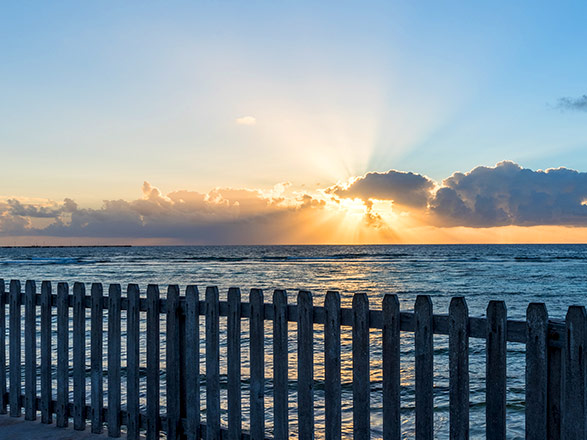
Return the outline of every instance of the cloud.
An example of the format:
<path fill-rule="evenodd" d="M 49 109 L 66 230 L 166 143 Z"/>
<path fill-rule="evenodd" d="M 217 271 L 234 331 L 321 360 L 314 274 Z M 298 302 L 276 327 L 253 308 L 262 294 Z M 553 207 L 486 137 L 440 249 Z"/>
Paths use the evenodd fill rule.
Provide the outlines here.
<path fill-rule="evenodd" d="M 587 95 L 583 95 L 577 98 L 565 97 L 558 99 L 557 107 L 562 110 L 571 111 L 587 111 Z"/>
<path fill-rule="evenodd" d="M 236 119 L 236 124 L 238 125 L 242 125 L 251 126 L 256 125 L 256 118 L 252 116 L 244 116 Z"/>
<path fill-rule="evenodd" d="M 461 226 L 474 227 L 556 225 L 577 226 L 587 226 L 587 174 L 565 168 L 532 171 L 510 161 L 503 161 L 492 167 L 479 166 L 467 173 L 456 172 L 439 185 L 426 177 L 415 173 L 392 170 L 385 173 L 370 173 L 358 178 L 348 188 L 338 185 L 325 190 L 329 193 L 341 198 L 358 198 L 364 201 L 368 216 L 373 219 L 377 213 L 373 211 L 373 200 L 387 200 L 407 211 L 425 213 L 425 221 L 436 226 Z"/>
<path fill-rule="evenodd" d="M 434 182 L 424 176 L 410 172 L 406 172 L 391 170 L 385 173 L 369 173 L 355 180 L 351 185 L 346 188 L 339 186 L 335 186 L 328 189 L 328 192 L 342 198 L 358 198 L 367 202 L 371 199 L 386 200 L 392 201 L 396 204 L 416 208 L 425 208 L 427 204 L 431 192 L 435 186 Z"/>
<path fill-rule="evenodd" d="M 296 242 L 297 232 L 306 222 L 319 222 L 320 214 L 324 208 L 324 203 L 307 194 L 301 194 L 285 203 L 283 199 L 264 195 L 259 191 L 251 189 L 217 188 L 206 194 L 185 190 L 178 190 L 165 195 L 146 181 L 142 187 L 142 197 L 135 200 L 106 200 L 99 209 L 81 209 L 69 198 L 62 203 L 50 202 L 48 207 L 24 204 L 12 199 L 5 203 L 0 203 L 0 236 L 85 237 L 99 239 L 114 238 L 137 239 L 164 238 L 189 243 L 222 244 L 243 244 L 285 242 Z M 52 223 L 39 227 L 30 221 L 35 218 L 50 219 Z"/>
<path fill-rule="evenodd" d="M 554 225 L 587 227 L 587 173 L 561 168 L 534 171 L 505 160 L 492 167 L 479 166 L 466 173 L 456 172 L 439 184 L 424 176 L 415 173 L 392 170 L 385 173 L 368 173 L 355 179 L 349 186 L 335 185 L 313 194 L 294 192 L 287 183 L 278 184 L 271 190 L 220 187 L 204 193 L 182 189 L 165 194 L 147 182 L 142 185 L 142 197 L 134 200 L 105 200 L 100 208 L 83 208 L 70 198 L 62 202 L 8 198 L 0 201 L 0 237 L 19 237 L 87 238 L 95 240 L 156 240 L 169 243 L 221 244 L 349 242 L 358 239 L 373 242 L 386 239 L 398 239 L 396 225 L 406 228 L 419 226 L 442 228 L 451 227 L 486 228 L 508 226 L 549 226 Z M 343 203 L 345 198 L 363 200 L 358 202 Z"/>
<path fill-rule="evenodd" d="M 429 203 L 429 213 L 436 217 L 436 222 L 442 225 L 457 226 L 487 227 L 511 225 L 523 226 L 548 225 L 587 226 L 587 206 L 583 205 L 587 197 L 587 174 L 566 168 L 561 168 L 535 171 L 523 168 L 516 163 L 504 161 L 493 167 L 478 167 L 467 173 L 455 173 L 444 181 Z"/>

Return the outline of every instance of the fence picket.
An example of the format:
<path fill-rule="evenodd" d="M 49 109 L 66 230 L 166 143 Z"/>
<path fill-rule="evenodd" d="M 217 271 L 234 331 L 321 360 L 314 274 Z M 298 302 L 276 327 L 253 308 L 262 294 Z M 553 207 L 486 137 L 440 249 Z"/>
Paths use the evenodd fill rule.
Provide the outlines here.
<path fill-rule="evenodd" d="M 547 429 L 548 414 L 547 409 L 547 387 L 548 381 L 547 377 L 548 371 L 547 347 L 548 325 L 548 314 L 544 304 L 532 303 L 527 307 L 527 315 L 526 374 L 525 378 L 526 388 L 526 394 L 525 425 L 527 438 L 539 440 L 548 438 Z"/>
<path fill-rule="evenodd" d="M 217 287 L 207 287 L 206 290 L 206 403 L 207 407 L 206 428 L 206 439 L 211 440 L 216 439 L 220 437 L 220 392 L 219 359 L 219 293 Z"/>
<path fill-rule="evenodd" d="M 488 440 L 504 439 L 506 435 L 506 390 L 507 344 L 506 340 L 507 332 L 507 310 L 504 301 L 490 301 L 487 308 L 486 365 L 486 435 Z"/>
<path fill-rule="evenodd" d="M 431 440 L 433 436 L 433 335 L 432 301 L 429 296 L 425 295 L 417 295 L 414 309 L 415 325 L 415 377 L 416 407 L 415 411 L 416 425 L 416 440 Z"/>
<path fill-rule="evenodd" d="M 91 333 L 90 337 L 91 341 L 90 365 L 91 369 L 91 433 L 102 433 L 103 393 L 103 288 L 101 283 L 93 283 L 91 287 Z"/>
<path fill-rule="evenodd" d="M 468 318 L 468 308 L 464 297 L 455 297 L 451 299 L 449 310 L 449 365 L 450 383 L 449 388 L 450 410 L 450 438 L 454 440 L 465 440 L 469 438 L 469 345 Z"/>
<path fill-rule="evenodd" d="M 167 411 L 167 437 L 171 440 L 179 439 L 181 434 L 180 420 L 180 376 L 179 367 L 180 361 L 179 352 L 180 348 L 179 343 L 179 288 L 175 285 L 168 286 L 167 299 L 166 360 Z"/>
<path fill-rule="evenodd" d="M 186 332 L 185 339 L 186 354 L 185 359 L 186 364 L 185 369 L 186 375 L 185 380 L 186 396 L 187 440 L 197 440 L 200 426 L 200 389 L 199 368 L 200 356 L 199 323 L 199 293 L 196 286 L 191 285 L 186 287 L 185 332 Z"/>
<path fill-rule="evenodd" d="M 0 279 L 0 414 L 7 414 L 7 401 L 6 397 L 7 391 L 7 380 L 6 376 L 7 372 L 6 355 L 6 312 L 7 296 L 5 290 L 5 283 L 4 279 Z"/>
<path fill-rule="evenodd" d="M 57 287 L 57 392 L 56 423 L 57 427 L 64 427 L 68 426 L 68 407 L 69 385 L 69 308 L 68 304 L 69 290 L 68 284 L 60 282 Z"/>
<path fill-rule="evenodd" d="M 327 291 L 324 304 L 325 312 L 324 345 L 324 363 L 325 385 L 325 436 L 326 440 L 341 440 L 341 385 L 340 332 L 340 294 L 336 291 Z"/>
<path fill-rule="evenodd" d="M 160 310 L 159 306 L 160 296 L 159 287 L 150 283 L 147 288 L 147 316 L 146 327 L 147 337 L 146 341 L 147 361 L 147 365 L 146 378 L 147 382 L 146 409 L 147 414 L 146 427 L 146 440 L 158 440 L 160 428 L 158 419 L 160 408 L 159 402 L 160 396 L 159 390 L 160 386 L 160 315 L 159 317 Z"/>
<path fill-rule="evenodd" d="M 25 420 L 30 421 L 36 420 L 37 365 L 36 362 L 37 358 L 36 347 L 37 336 L 36 321 L 36 286 L 35 282 L 31 280 L 27 280 L 25 284 L 25 333 L 24 331 L 25 340 Z"/>
<path fill-rule="evenodd" d="M 118 283 L 109 285 L 108 302 L 108 410 L 107 414 L 108 434 L 109 437 L 120 437 L 120 432 L 121 418 L 120 414 L 121 406 L 121 287 Z"/>
<path fill-rule="evenodd" d="M 10 358 L 10 393 L 9 400 L 11 417 L 18 417 L 21 415 L 20 394 L 21 396 L 22 383 L 21 362 L 22 364 L 21 351 L 21 285 L 19 280 L 11 280 L 10 285 L 10 314 L 9 318 L 10 334 L 10 345 L 9 350 Z"/>
<path fill-rule="evenodd" d="M 273 385 L 274 403 L 273 407 L 274 415 L 274 436 L 275 440 L 288 440 L 288 331 L 287 308 L 287 294 L 285 290 L 275 290 L 273 297 L 273 309 L 274 313 L 273 324 Z"/>
<path fill-rule="evenodd" d="M 362 438 L 366 439 L 370 437 L 370 379 L 369 356 L 369 306 L 367 294 L 363 293 L 358 293 L 353 296 L 352 305 L 353 315 L 352 338 L 352 357 L 353 379 L 353 432 L 354 438 Z"/>
<path fill-rule="evenodd" d="M 131 440 L 135 440 L 139 438 L 140 429 L 139 396 L 139 377 L 140 357 L 139 334 L 140 310 L 140 291 L 137 284 L 129 284 L 127 288 L 128 307 L 127 312 L 127 439 Z"/>
<path fill-rule="evenodd" d="M 559 440 L 561 437 L 561 429 L 562 407 L 563 393 L 562 388 L 563 372 L 562 361 L 563 357 L 561 348 L 549 346 L 547 354 L 548 369 L 547 380 L 547 438 L 550 440 Z"/>
<path fill-rule="evenodd" d="M 242 433 L 241 396 L 241 293 L 239 288 L 229 288 L 228 295 L 227 339 L 228 384 L 228 436 L 229 440 L 240 440 Z"/>
<path fill-rule="evenodd" d="M 85 284 L 78 282 L 74 283 L 73 292 L 74 305 L 73 310 L 73 409 L 73 422 L 75 430 L 85 430 L 85 400 L 86 394 L 85 385 L 85 350 L 86 346 L 85 329 Z"/>
<path fill-rule="evenodd" d="M 264 437 L 264 315 L 263 292 L 259 289 L 251 289 L 250 296 L 250 365 L 250 388 L 251 430 L 250 434 L 252 440 L 262 440 Z"/>
<path fill-rule="evenodd" d="M 41 311 L 40 344 L 41 366 L 41 395 L 40 400 L 41 422 L 45 424 L 52 424 L 52 412 L 51 408 L 52 392 L 52 375 L 51 371 L 52 365 L 52 345 L 51 336 L 52 316 L 51 295 L 52 289 L 50 281 L 43 281 L 41 287 Z"/>
<path fill-rule="evenodd" d="M 586 425 L 586 403 L 585 399 L 586 369 L 585 350 L 587 349 L 586 332 L 587 316 L 584 306 L 570 306 L 566 316 L 566 356 L 564 362 L 565 369 L 564 390 L 563 433 L 565 440 L 585 439 L 587 434 Z"/>
<path fill-rule="evenodd" d="M 394 294 L 385 294 L 382 305 L 383 315 L 382 346 L 383 378 L 383 440 L 400 440 L 401 436 L 401 425 L 400 412 L 401 408 L 400 395 L 400 313 L 398 297 Z"/>
<path fill-rule="evenodd" d="M 314 438 L 314 396 L 313 373 L 313 315 L 312 294 L 308 291 L 300 291 L 298 294 L 298 348 L 298 428 L 300 440 L 309 440 Z"/>

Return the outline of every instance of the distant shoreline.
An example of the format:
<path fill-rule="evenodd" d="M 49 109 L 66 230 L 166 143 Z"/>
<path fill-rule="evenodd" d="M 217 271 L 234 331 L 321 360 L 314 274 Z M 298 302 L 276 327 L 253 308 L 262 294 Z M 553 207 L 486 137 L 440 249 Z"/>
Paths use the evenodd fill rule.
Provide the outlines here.
<path fill-rule="evenodd" d="M 21 245 L 23 246 L 15 245 L 10 246 L 0 246 L 0 249 L 13 248 L 72 248 L 129 248 L 133 245 Z"/>

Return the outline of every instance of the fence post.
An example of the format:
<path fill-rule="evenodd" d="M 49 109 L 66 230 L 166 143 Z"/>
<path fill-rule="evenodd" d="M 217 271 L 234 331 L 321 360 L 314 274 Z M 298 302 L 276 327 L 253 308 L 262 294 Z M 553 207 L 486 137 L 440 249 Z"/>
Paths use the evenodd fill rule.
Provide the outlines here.
<path fill-rule="evenodd" d="M 186 432 L 188 440 L 195 440 L 198 438 L 200 425 L 200 380 L 199 376 L 200 356 L 199 321 L 199 293 L 196 286 L 191 285 L 186 287 L 185 330 L 185 363 L 185 373 L 187 432 Z"/>
<path fill-rule="evenodd" d="M 139 372 L 140 358 L 139 335 L 140 309 L 140 292 L 137 284 L 129 284 L 127 288 L 127 297 L 128 301 L 127 316 L 127 440 L 135 440 L 139 438 L 140 429 L 139 410 Z"/>
<path fill-rule="evenodd" d="M 416 299 L 414 310 L 415 320 L 415 366 L 416 434 L 416 440 L 432 440 L 433 436 L 433 314 L 432 301 L 428 295 L 418 295 Z"/>
<path fill-rule="evenodd" d="M 300 291 L 298 294 L 298 363 L 298 428 L 300 440 L 310 440 L 314 438 L 314 398 L 313 375 L 313 313 L 312 296 L 309 291 Z"/>
<path fill-rule="evenodd" d="M 400 311 L 398 297 L 394 294 L 385 294 L 382 305 L 383 321 L 382 337 L 383 389 L 383 440 L 400 440 L 401 436 L 401 422 L 400 413 L 401 409 L 400 400 Z"/>
<path fill-rule="evenodd" d="M 340 298 L 340 294 L 336 291 L 327 291 L 324 303 L 325 314 L 324 343 L 324 363 L 325 385 L 325 440 L 341 440 L 341 351 Z"/>
<path fill-rule="evenodd" d="M 486 358 L 486 430 L 487 440 L 500 440 L 506 438 L 506 396 L 507 340 L 507 310 L 504 301 L 490 301 L 486 311 L 487 321 Z"/>
<path fill-rule="evenodd" d="M 220 438 L 220 388 L 219 365 L 219 295 L 217 287 L 207 287 L 206 290 L 206 404 L 206 411 L 207 415 L 206 420 L 206 439 L 213 440 Z"/>
<path fill-rule="evenodd" d="M 37 343 L 36 316 L 36 286 L 35 282 L 31 280 L 27 280 L 25 286 L 25 420 L 30 421 L 36 420 L 36 415 L 37 365 L 36 361 L 37 359 L 36 347 Z"/>
<path fill-rule="evenodd" d="M 68 427 L 69 378 L 69 289 L 68 284 L 59 282 L 57 288 L 57 394 L 56 423 L 57 427 Z"/>
<path fill-rule="evenodd" d="M 5 283 L 4 279 L 0 279 L 0 414 L 7 414 L 7 398 L 6 400 L 7 389 L 6 372 L 7 374 L 6 355 L 6 307 L 7 299 L 5 289 Z"/>
<path fill-rule="evenodd" d="M 159 420 L 160 404 L 159 406 L 160 392 L 160 319 L 160 294 L 158 285 L 149 284 L 147 288 L 147 317 L 146 326 L 147 338 L 146 342 L 147 360 L 147 367 L 146 378 L 147 382 L 146 423 L 146 440 L 158 440 L 160 427 Z"/>
<path fill-rule="evenodd" d="M 51 372 L 52 364 L 52 352 L 51 341 L 52 337 L 51 320 L 52 316 L 51 295 L 52 288 L 50 281 L 43 281 L 41 287 L 41 324 L 40 333 L 41 345 L 40 349 L 41 353 L 41 398 L 40 402 L 41 416 L 41 422 L 47 424 L 52 423 L 52 411 L 51 407 L 52 393 L 52 376 Z"/>
<path fill-rule="evenodd" d="M 526 396 L 525 425 L 527 438 L 539 440 L 548 438 L 547 431 L 547 385 L 548 381 L 547 354 L 548 314 L 544 303 L 530 303 L 527 309 L 526 318 L 527 323 L 526 332 L 527 336 L 526 349 Z"/>
<path fill-rule="evenodd" d="M 10 396 L 9 400 L 10 406 L 10 417 L 19 417 L 21 413 L 20 399 L 22 386 L 21 382 L 22 378 L 21 368 L 22 364 L 21 351 L 21 285 L 19 280 L 11 280 L 10 285 L 10 314 L 9 318 L 10 326 Z"/>
<path fill-rule="evenodd" d="M 227 341 L 228 393 L 228 436 L 229 440 L 240 440 L 242 432 L 241 397 L 241 292 L 239 288 L 229 288 L 228 293 Z"/>
<path fill-rule="evenodd" d="M 120 437 L 121 407 L 121 306 L 121 287 L 118 283 L 109 285 L 108 302 L 108 410 L 107 415 L 108 421 L 108 436 L 113 437 Z"/>
<path fill-rule="evenodd" d="M 352 305 L 353 316 L 352 339 L 353 390 L 353 432 L 354 438 L 368 439 L 370 436 L 370 377 L 369 354 L 369 305 L 366 293 L 358 293 L 353 296 Z"/>
<path fill-rule="evenodd" d="M 587 318 L 584 306 L 570 306 L 566 316 L 566 348 L 564 366 L 565 364 L 565 378 L 564 385 L 565 395 L 563 417 L 563 432 L 565 440 L 586 439 L 586 409 L 585 404 L 586 368 L 587 364 L 585 360 L 586 340 L 586 326 Z"/>
<path fill-rule="evenodd" d="M 273 297 L 273 308 L 274 312 L 273 327 L 273 383 L 274 388 L 273 392 L 274 396 L 274 438 L 277 440 L 288 440 L 288 334 L 287 303 L 287 294 L 285 290 L 275 290 Z"/>

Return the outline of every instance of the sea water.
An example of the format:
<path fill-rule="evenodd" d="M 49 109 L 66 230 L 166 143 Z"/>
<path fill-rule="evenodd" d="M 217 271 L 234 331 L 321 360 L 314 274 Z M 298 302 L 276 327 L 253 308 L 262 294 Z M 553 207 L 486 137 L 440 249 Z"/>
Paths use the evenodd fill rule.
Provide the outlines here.
<path fill-rule="evenodd" d="M 138 283 L 143 295 L 149 283 L 159 284 L 163 297 L 168 284 L 197 285 L 202 297 L 206 286 L 218 286 L 223 300 L 229 287 L 240 287 L 245 302 L 250 288 L 263 288 L 266 302 L 270 302 L 274 288 L 287 290 L 290 303 L 295 303 L 298 290 L 311 290 L 315 305 L 322 305 L 326 290 L 338 290 L 341 294 L 342 307 L 350 307 L 353 293 L 367 292 L 371 308 L 380 309 L 383 294 L 397 292 L 402 310 L 411 310 L 418 293 L 432 296 L 435 313 L 447 314 L 450 299 L 454 296 L 465 296 L 471 316 L 484 316 L 489 300 L 506 301 L 509 319 L 524 319 L 526 307 L 531 302 L 545 302 L 550 317 L 563 318 L 569 305 L 587 305 L 587 245 L 384 245 L 380 246 L 217 246 L 160 247 L 8 248 L 0 248 L 0 277 L 6 280 L 49 280 L 55 283 L 65 281 L 73 285 L 73 281 L 111 283 Z M 507 403 L 508 438 L 524 438 L 524 345 L 508 343 Z M 485 346 L 483 340 L 470 339 L 470 421 L 472 438 L 483 438 L 485 430 Z M 448 342 L 446 336 L 435 336 L 434 380 L 435 434 L 438 439 L 448 437 Z M 401 333 L 402 437 L 411 438 L 414 433 L 414 353 L 412 333 Z M 382 418 L 381 331 L 371 330 L 371 422 L 373 439 L 381 437 Z M 344 436 L 352 436 L 352 366 L 350 329 L 344 328 L 342 334 L 342 400 Z M 323 341 L 322 325 L 315 327 L 315 410 L 318 438 L 323 435 L 324 398 Z M 290 415 L 292 436 L 297 435 L 295 322 L 290 327 Z M 272 382 L 271 323 L 266 322 L 266 429 L 269 437 L 272 429 Z M 248 326 L 243 320 L 243 427 L 248 428 Z M 226 352 L 222 317 L 221 324 L 221 359 L 222 409 L 226 411 Z M 165 407 L 165 372 L 161 376 L 161 405 Z M 141 377 L 141 406 L 145 405 L 145 378 Z M 144 332 L 141 337 L 142 362 L 144 362 L 145 339 Z M 164 370 L 165 340 L 162 334 L 162 366 Z M 126 364 L 123 323 L 123 369 Z M 202 394 L 202 409 L 205 410 L 205 398 Z"/>

